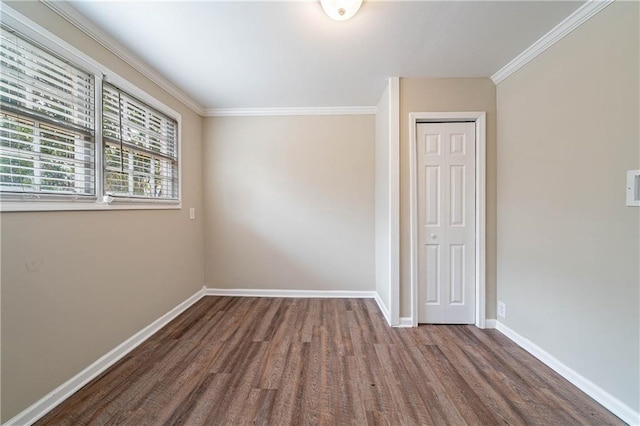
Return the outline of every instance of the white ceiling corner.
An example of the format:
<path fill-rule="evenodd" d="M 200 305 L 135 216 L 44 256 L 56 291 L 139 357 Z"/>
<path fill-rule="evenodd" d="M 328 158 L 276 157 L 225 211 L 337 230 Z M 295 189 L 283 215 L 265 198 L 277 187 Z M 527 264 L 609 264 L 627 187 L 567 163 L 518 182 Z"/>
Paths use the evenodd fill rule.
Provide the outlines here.
<path fill-rule="evenodd" d="M 507 78 L 561 39 L 613 2 L 615 0 L 588 0 L 587 2 L 521 53 L 510 62 L 490 77 L 496 85 Z"/>
<path fill-rule="evenodd" d="M 97 42 L 119 58 L 159 86 L 177 99 L 182 102 L 195 112 L 201 115 L 204 115 L 204 108 L 174 84 L 156 71 L 153 67 L 144 62 L 127 48 L 81 14 L 68 3 L 65 1 L 39 0 L 44 4 Z"/>
<path fill-rule="evenodd" d="M 418 77 L 490 77 L 497 83 L 577 26 L 604 7 L 601 1 L 475 1 L 470 2 L 366 0 L 356 16 L 347 22 L 335 22 L 328 18 L 317 1 L 151 1 L 103 2 L 42 0 L 50 7 L 200 114 L 206 116 L 241 115 L 367 114 L 373 112 L 389 76 Z"/>

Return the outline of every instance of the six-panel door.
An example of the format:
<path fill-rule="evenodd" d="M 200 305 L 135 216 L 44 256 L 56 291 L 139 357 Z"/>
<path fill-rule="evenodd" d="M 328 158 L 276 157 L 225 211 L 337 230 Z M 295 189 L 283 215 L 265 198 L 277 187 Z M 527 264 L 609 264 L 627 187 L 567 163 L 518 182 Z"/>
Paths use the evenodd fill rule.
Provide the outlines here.
<path fill-rule="evenodd" d="M 425 323 L 472 324 L 475 320 L 475 123 L 421 123 L 417 124 L 418 216 L 418 293 L 419 303 L 418 322 Z"/>

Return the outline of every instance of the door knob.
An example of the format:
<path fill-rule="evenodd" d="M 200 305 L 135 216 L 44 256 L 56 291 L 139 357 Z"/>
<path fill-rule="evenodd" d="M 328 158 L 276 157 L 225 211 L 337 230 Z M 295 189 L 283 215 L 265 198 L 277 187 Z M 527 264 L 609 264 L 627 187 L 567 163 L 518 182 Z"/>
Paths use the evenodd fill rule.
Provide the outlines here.
<path fill-rule="evenodd" d="M 437 240 L 437 235 L 432 233 L 431 235 L 430 233 L 430 238 L 435 240 L 436 238 Z"/>

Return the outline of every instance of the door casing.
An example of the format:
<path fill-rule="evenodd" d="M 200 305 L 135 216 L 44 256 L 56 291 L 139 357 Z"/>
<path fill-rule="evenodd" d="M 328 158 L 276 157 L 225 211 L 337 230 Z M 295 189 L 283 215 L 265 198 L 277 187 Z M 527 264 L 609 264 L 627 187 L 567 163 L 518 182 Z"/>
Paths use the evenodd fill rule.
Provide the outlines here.
<path fill-rule="evenodd" d="M 415 328 L 418 324 L 418 229 L 417 223 L 418 213 L 417 174 L 417 154 L 416 127 L 417 123 L 470 121 L 475 123 L 476 131 L 476 140 L 475 207 L 475 243 L 476 247 L 475 264 L 475 290 L 476 296 L 475 319 L 475 325 L 480 328 L 485 328 L 486 322 L 486 286 L 485 282 L 486 264 L 486 112 L 415 112 L 409 114 L 410 156 L 410 271 L 411 293 L 411 325 Z"/>

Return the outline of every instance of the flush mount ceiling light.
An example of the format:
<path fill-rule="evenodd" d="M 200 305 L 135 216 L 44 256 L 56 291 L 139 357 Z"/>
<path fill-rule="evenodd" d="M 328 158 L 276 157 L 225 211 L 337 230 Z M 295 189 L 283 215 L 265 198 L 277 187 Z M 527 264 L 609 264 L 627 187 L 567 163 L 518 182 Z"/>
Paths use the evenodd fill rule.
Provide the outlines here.
<path fill-rule="evenodd" d="M 344 21 L 354 16 L 359 9 L 363 1 L 364 0 L 320 0 L 322 7 L 327 15 L 331 18 L 337 21 Z"/>

